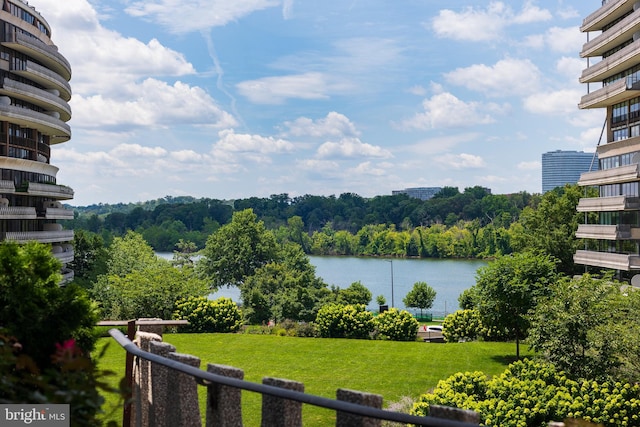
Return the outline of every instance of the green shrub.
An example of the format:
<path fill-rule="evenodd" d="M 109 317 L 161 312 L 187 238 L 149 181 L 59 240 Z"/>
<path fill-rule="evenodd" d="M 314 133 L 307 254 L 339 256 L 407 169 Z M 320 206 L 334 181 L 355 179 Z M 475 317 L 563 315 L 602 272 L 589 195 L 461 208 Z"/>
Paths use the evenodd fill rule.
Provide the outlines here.
<path fill-rule="evenodd" d="M 410 313 L 405 310 L 400 311 L 396 308 L 392 308 L 378 315 L 375 319 L 375 323 L 377 327 L 379 334 L 393 341 L 416 341 L 417 333 L 419 327 L 419 323 Z"/>
<path fill-rule="evenodd" d="M 174 319 L 183 319 L 189 321 L 189 325 L 184 329 L 188 332 L 194 332 L 198 333 L 209 332 L 234 332 L 239 330 L 242 324 L 242 315 L 236 304 L 229 298 L 222 297 L 216 300 L 210 300 L 205 297 L 188 297 L 178 301 L 176 305 L 177 308 L 174 314 Z"/>
<path fill-rule="evenodd" d="M 477 310 L 459 310 L 445 317 L 443 324 L 443 336 L 446 342 L 460 342 L 476 340 L 480 336 L 482 335 L 483 330 L 481 318 Z"/>
<path fill-rule="evenodd" d="M 546 425 L 551 421 L 560 421 L 566 418 L 577 418 L 611 427 L 634 426 L 640 425 L 640 384 L 602 383 L 586 380 L 576 381 L 569 379 L 564 372 L 558 371 L 550 364 L 524 360 L 512 364 L 500 375 L 490 379 L 480 372 L 468 373 L 458 373 L 439 383 L 432 393 L 422 395 L 411 412 L 417 415 L 428 415 L 430 405 L 444 405 L 476 411 L 480 413 L 482 425 L 499 427 L 534 427 Z"/>
<path fill-rule="evenodd" d="M 365 339 L 369 338 L 374 329 L 375 323 L 373 314 L 367 311 L 365 306 L 360 304 L 354 305 L 327 304 L 320 309 L 316 318 L 316 326 L 319 336 L 325 338 L 354 338 Z"/>

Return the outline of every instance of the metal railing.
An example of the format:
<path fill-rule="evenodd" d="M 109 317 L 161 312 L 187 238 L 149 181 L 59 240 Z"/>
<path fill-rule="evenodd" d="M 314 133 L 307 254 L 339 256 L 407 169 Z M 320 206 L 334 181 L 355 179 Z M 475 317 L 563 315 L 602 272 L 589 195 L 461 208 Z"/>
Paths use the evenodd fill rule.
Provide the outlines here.
<path fill-rule="evenodd" d="M 478 422 L 459 421 L 431 416 L 423 417 L 380 409 L 375 407 L 362 405 L 344 400 L 337 400 L 313 395 L 302 392 L 270 385 L 255 383 L 232 377 L 211 373 L 175 360 L 142 350 L 118 329 L 111 329 L 109 333 L 127 353 L 127 357 L 133 357 L 150 362 L 152 364 L 157 364 L 194 378 L 197 384 L 207 386 L 224 386 L 254 392 L 288 401 L 311 405 L 335 411 L 339 414 L 348 414 L 364 419 L 382 420 L 419 426 L 440 427 L 478 427 Z M 444 413 L 457 413 L 458 419 L 469 419 L 463 417 L 468 416 L 471 411 L 466 411 L 454 408 L 442 408 Z M 123 424 L 127 424 L 128 420 L 123 418 Z M 135 420 L 140 423 L 140 417 Z M 135 397 L 132 402 L 135 406 Z M 130 408 L 130 412 L 136 412 Z M 139 412 L 140 408 L 135 409 Z"/>

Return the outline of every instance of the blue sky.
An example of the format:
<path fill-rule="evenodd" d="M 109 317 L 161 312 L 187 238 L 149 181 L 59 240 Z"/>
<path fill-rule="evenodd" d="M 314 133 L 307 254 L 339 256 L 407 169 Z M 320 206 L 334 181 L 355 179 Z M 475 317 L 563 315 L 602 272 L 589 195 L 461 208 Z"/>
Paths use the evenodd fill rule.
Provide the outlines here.
<path fill-rule="evenodd" d="M 53 149 L 52 163 L 60 167 L 57 181 L 75 188 L 74 205 L 143 201 L 171 195 L 228 199 L 286 193 L 293 197 L 306 194 L 328 195 L 352 192 L 369 197 L 412 186 L 487 186 L 497 195 L 521 191 L 541 193 L 541 153 L 558 149 L 595 151 L 604 118 L 604 110 L 580 111 L 576 105 L 588 89 L 577 80 L 587 61 L 578 56 L 587 36 L 578 31 L 584 17 L 599 7 L 601 1 L 350 0 L 189 0 L 29 0 L 53 27 L 52 39 L 73 66 L 72 140 Z"/>

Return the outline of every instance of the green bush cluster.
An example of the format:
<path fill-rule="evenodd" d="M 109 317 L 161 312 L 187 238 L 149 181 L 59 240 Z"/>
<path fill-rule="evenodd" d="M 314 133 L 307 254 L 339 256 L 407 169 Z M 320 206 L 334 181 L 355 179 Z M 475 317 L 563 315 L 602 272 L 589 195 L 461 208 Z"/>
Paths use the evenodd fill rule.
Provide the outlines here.
<path fill-rule="evenodd" d="M 176 303 L 177 308 L 173 315 L 174 319 L 183 319 L 189 321 L 189 325 L 185 329 L 186 331 L 199 333 L 208 332 L 235 332 L 239 330 L 242 325 L 242 315 L 236 304 L 229 298 L 222 297 L 216 300 L 210 300 L 205 297 L 188 297 L 180 300 Z"/>
<path fill-rule="evenodd" d="M 318 336 L 324 338 L 353 338 L 362 339 L 369 338 L 374 331 L 375 323 L 373 314 L 366 310 L 365 305 L 359 304 L 351 305 L 327 304 L 320 309 L 316 318 L 316 327 L 318 332 Z"/>
<path fill-rule="evenodd" d="M 412 410 L 413 414 L 425 416 L 429 414 L 429 405 L 443 405 L 477 411 L 481 416 L 481 424 L 486 426 L 515 427 L 543 426 L 552 421 L 560 421 L 566 418 L 581 419 L 595 423 L 601 423 L 608 427 L 636 426 L 640 424 L 640 384 L 606 383 L 585 380 L 575 381 L 568 378 L 564 372 L 558 371 L 550 364 L 525 360 L 513 363 L 499 376 L 489 379 L 481 372 L 458 373 L 439 383 L 432 393 L 422 395 Z"/>
<path fill-rule="evenodd" d="M 478 310 L 466 309 L 464 310 L 459 310 L 446 316 L 443 322 L 443 336 L 446 342 L 462 342 L 475 340 L 483 335 L 483 329 L 481 318 Z"/>
<path fill-rule="evenodd" d="M 405 310 L 400 311 L 396 308 L 392 308 L 375 317 L 375 323 L 379 333 L 381 335 L 388 339 L 395 341 L 415 341 L 416 339 L 419 323 L 410 313 Z"/>

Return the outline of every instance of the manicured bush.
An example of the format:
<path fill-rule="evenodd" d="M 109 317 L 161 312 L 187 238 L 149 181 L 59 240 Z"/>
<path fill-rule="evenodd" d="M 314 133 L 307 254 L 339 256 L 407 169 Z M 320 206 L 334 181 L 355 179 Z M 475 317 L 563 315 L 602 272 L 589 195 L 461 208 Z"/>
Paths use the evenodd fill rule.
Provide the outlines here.
<path fill-rule="evenodd" d="M 513 363 L 502 374 L 491 379 L 479 372 L 458 373 L 439 383 L 432 393 L 422 395 L 411 412 L 417 415 L 428 415 L 430 405 L 444 405 L 476 411 L 481 414 L 481 424 L 486 426 L 505 427 L 535 427 L 545 425 L 551 421 L 560 421 L 566 418 L 581 419 L 610 427 L 635 426 L 640 425 L 640 385 L 624 383 L 601 383 L 585 380 L 576 381 L 569 379 L 565 373 L 557 370 L 550 364 L 526 360 Z"/>
<path fill-rule="evenodd" d="M 189 321 L 189 326 L 185 328 L 186 331 L 199 333 L 208 332 L 234 332 L 239 330 L 242 324 L 242 315 L 236 304 L 229 298 L 222 297 L 216 300 L 210 300 L 205 297 L 190 297 L 180 300 L 176 304 L 177 308 L 174 314 L 174 319 L 183 319 Z"/>
<path fill-rule="evenodd" d="M 408 311 L 404 310 L 400 311 L 396 308 L 392 308 L 378 315 L 375 319 L 376 326 L 380 335 L 394 341 L 416 341 L 417 333 L 419 327 L 419 323 Z"/>
<path fill-rule="evenodd" d="M 372 313 L 367 311 L 365 306 L 360 304 L 354 305 L 329 304 L 322 307 L 319 311 L 315 322 L 319 337 L 328 338 L 356 338 L 365 339 L 369 338 L 374 329 L 375 325 L 374 317 Z"/>
<path fill-rule="evenodd" d="M 445 317 L 443 324 L 443 336 L 446 342 L 462 342 L 475 340 L 482 335 L 483 331 L 481 318 L 477 310 L 468 310 L 459 310 Z"/>

